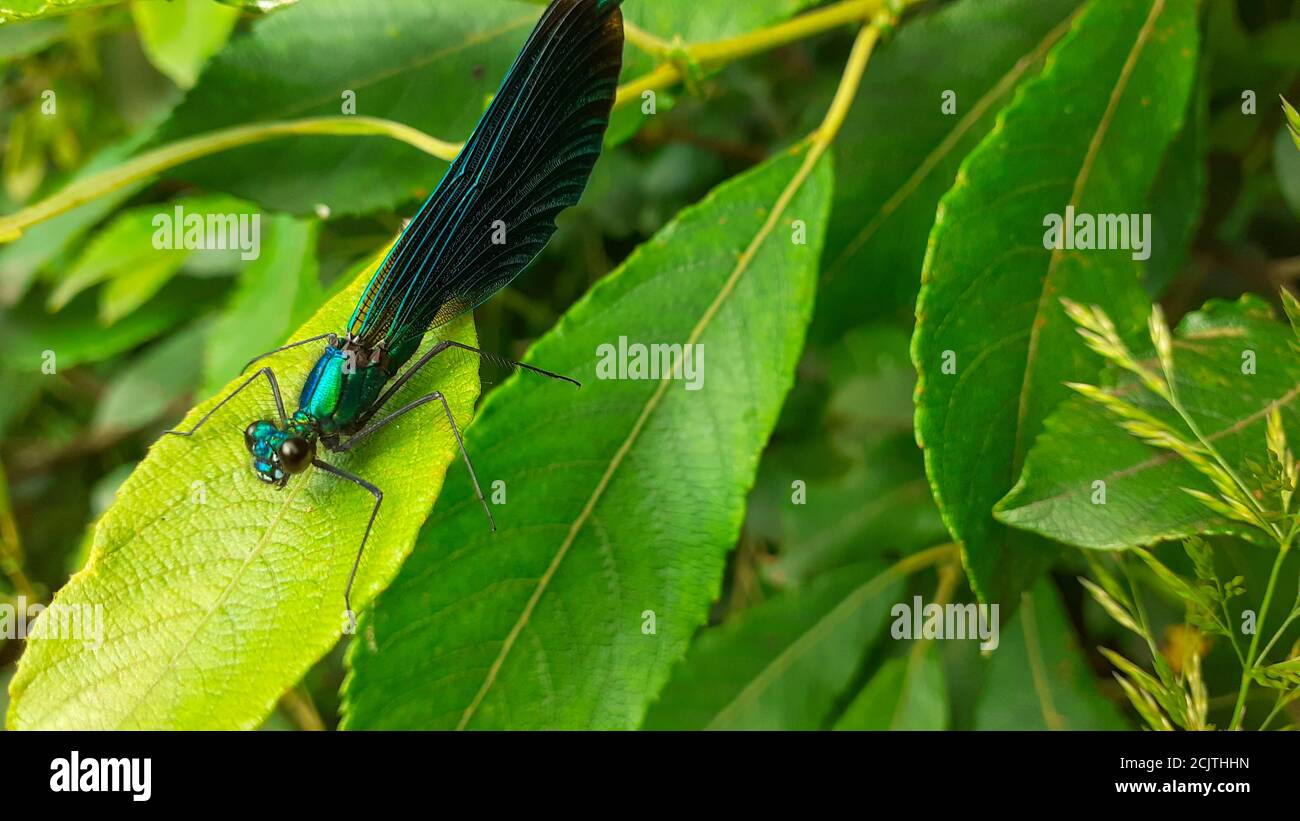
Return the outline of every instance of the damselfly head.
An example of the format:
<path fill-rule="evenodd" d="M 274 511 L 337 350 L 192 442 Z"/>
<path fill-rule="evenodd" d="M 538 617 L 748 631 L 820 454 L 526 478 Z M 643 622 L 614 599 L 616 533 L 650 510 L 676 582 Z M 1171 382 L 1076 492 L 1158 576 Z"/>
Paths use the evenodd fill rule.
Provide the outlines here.
<path fill-rule="evenodd" d="M 245 430 L 245 444 L 253 458 L 254 472 L 261 481 L 283 487 L 287 482 L 289 476 L 303 472 L 310 466 L 315 456 L 315 437 L 308 431 L 293 423 L 286 429 L 281 429 L 271 421 L 261 420 L 251 423 Z"/>

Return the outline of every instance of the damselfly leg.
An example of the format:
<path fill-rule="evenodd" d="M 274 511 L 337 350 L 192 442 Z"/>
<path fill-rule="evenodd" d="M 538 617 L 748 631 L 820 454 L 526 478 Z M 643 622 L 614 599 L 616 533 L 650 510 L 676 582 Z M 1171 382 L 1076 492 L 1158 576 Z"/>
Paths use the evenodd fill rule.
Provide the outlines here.
<path fill-rule="evenodd" d="M 350 603 L 350 597 L 364 549 L 383 500 L 383 492 L 375 485 L 356 475 L 318 459 L 313 459 L 313 465 L 322 470 L 357 485 L 371 493 L 375 500 L 359 549 L 354 561 L 345 590 L 345 614 L 348 620 L 349 628 L 344 632 L 355 633 L 356 626 L 355 615 Z"/>
<path fill-rule="evenodd" d="M 403 385 L 434 358 L 445 351 L 453 348 L 468 351 L 490 361 L 512 368 L 518 368 L 554 379 L 569 382 L 581 388 L 581 383 L 570 377 L 519 362 L 455 341 L 444 340 L 435 344 L 389 386 L 373 405 L 371 411 L 361 419 L 362 425 L 366 422 L 392 398 Z"/>
<path fill-rule="evenodd" d="M 275 401 L 281 424 L 285 424 L 287 417 L 279 386 L 271 367 L 264 367 L 252 375 L 248 379 L 211 409 L 188 431 L 174 430 L 167 430 L 165 434 L 188 436 L 192 435 L 222 407 L 250 385 L 260 376 L 265 376 L 269 382 Z"/>
<path fill-rule="evenodd" d="M 345 452 L 350 451 L 371 435 L 407 413 L 433 401 L 439 401 L 442 405 L 451 430 L 457 442 L 464 461 L 466 465 L 476 494 L 482 505 L 492 530 L 496 531 L 494 519 L 477 478 L 476 474 L 457 424 L 444 395 L 437 390 L 427 395 L 419 398 L 385 416 L 378 421 L 368 425 L 347 440 L 330 448 L 335 452 Z"/>
<path fill-rule="evenodd" d="M 325 333 L 282 346 L 263 353 L 249 360 L 241 369 L 241 373 L 247 370 L 248 367 L 258 361 L 278 353 L 322 340 L 328 339 L 332 345 L 337 339 L 337 335 L 333 333 Z"/>

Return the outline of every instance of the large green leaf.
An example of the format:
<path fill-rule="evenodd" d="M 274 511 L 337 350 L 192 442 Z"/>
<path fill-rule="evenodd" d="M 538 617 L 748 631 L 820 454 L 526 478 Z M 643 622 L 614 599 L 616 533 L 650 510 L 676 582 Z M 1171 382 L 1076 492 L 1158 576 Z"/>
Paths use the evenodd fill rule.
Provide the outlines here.
<path fill-rule="evenodd" d="M 1057 592 L 1048 581 L 1040 581 L 1031 592 L 1026 592 L 1012 622 L 1000 631 L 998 648 L 994 650 L 975 716 L 976 729 L 1016 730 L 1104 730 L 1125 729 L 1127 725 L 1120 711 L 1099 692 L 1096 679 L 1083 656 Z"/>
<path fill-rule="evenodd" d="M 973 587 L 984 600 L 1012 604 L 1050 558 L 1048 546 L 1001 526 L 990 516 L 993 505 L 1011 487 L 1046 415 L 1070 393 L 1062 381 L 1090 377 L 1099 370 L 1096 356 L 1086 350 L 1058 302 L 1061 297 L 1103 306 L 1123 329 L 1140 325 L 1148 303 L 1140 285 L 1141 269 L 1129 250 L 1045 250 L 1045 217 L 1065 214 L 1068 205 L 1085 214 L 1141 214 L 1166 145 L 1178 130 L 1186 105 L 1196 60 L 1195 4 L 1190 0 L 1114 0 L 1090 4 L 1051 55 L 1042 74 L 1022 88 L 985 141 L 969 156 L 939 209 L 924 272 L 912 355 L 918 371 L 916 430 L 926 453 L 927 471 L 948 527 L 964 547 L 964 560 Z"/>
<path fill-rule="evenodd" d="M 160 140 L 169 141 L 241 123 L 343 114 L 346 91 L 355 94 L 355 114 L 392 119 L 446 140 L 467 138 L 539 15 L 536 6 L 513 0 L 454 3 L 401 0 L 379 3 L 357 3 L 350 0 L 317 0 L 292 6 L 257 21 L 248 35 L 236 39 L 214 58 L 161 133 Z M 324 203 L 337 215 L 390 207 L 399 202 L 428 194 L 447 165 L 403 143 L 381 138 L 300 137 L 258 144 L 187 165 L 177 173 L 212 188 L 237 193 L 270 208 L 303 214 Z"/>
<path fill-rule="evenodd" d="M 102 645 L 49 638 L 30 640 L 11 687 L 11 728 L 252 728 L 265 718 L 283 692 L 338 640 L 343 626 L 343 590 L 374 499 L 363 489 L 312 469 L 280 491 L 264 485 L 252 474 L 241 430 L 251 420 L 274 416 L 274 407 L 261 381 L 233 400 L 192 438 L 166 437 L 157 443 L 118 492 L 116 502 L 97 523 L 90 562 L 55 596 L 56 605 L 102 606 Z M 375 482 L 386 494 L 353 593 L 354 606 L 364 605 L 395 575 L 435 499 L 456 447 L 443 415 L 427 408 L 392 424 L 346 458 L 323 453 L 324 458 Z M 445 393 L 460 424 L 468 424 L 479 384 L 472 360 L 446 357 L 432 363 L 403 392 L 411 398 L 436 388 Z M 368 279 L 362 276 L 296 332 L 296 338 L 342 329 Z M 312 345 L 273 360 L 290 403 L 319 350 Z M 447 327 L 448 336 L 473 344 L 472 320 L 466 317 Z M 216 396 L 189 413 L 180 427 L 187 428 L 218 400 Z M 451 484 L 469 483 L 463 472 Z"/>
<path fill-rule="evenodd" d="M 583 381 L 581 392 L 522 373 L 491 394 L 466 441 L 486 482 L 500 482 L 508 502 L 497 509 L 498 533 L 488 533 L 469 493 L 449 487 L 422 534 L 420 545 L 352 647 L 343 714 L 347 727 L 636 727 L 717 595 L 726 554 L 736 541 L 757 463 L 793 377 L 811 311 L 817 262 L 830 194 L 830 162 L 823 159 L 780 214 L 772 211 L 802 160 L 786 153 L 724 184 L 698 205 L 687 209 L 579 302 L 530 352 L 529 360 Z M 686 390 L 684 381 L 598 379 L 598 345 L 618 345 L 621 336 L 633 343 L 702 344 L 706 376 L 699 390 Z M 794 220 L 806 223 L 807 244 L 792 242 Z"/>
<path fill-rule="evenodd" d="M 1049 49 L 1066 33 L 1070 15 L 1080 0 L 963 0 L 901 25 L 898 35 L 875 54 L 835 148 L 838 167 L 855 169 L 838 183 L 827 243 L 822 287 L 813 329 L 815 339 L 834 339 L 869 315 L 910 311 L 914 303 L 927 241 L 939 199 L 951 186 L 961 161 L 992 127 L 996 116 L 1022 79 L 1036 75 Z M 943 110 L 946 92 L 953 92 L 954 114 Z M 889 127 L 904 122 L 907 128 Z"/>
<path fill-rule="evenodd" d="M 997 506 L 996 517 L 1006 524 L 1084 547 L 1114 549 L 1203 533 L 1252 534 L 1252 530 L 1218 515 L 1181 489 L 1192 488 L 1218 496 L 1212 484 L 1176 454 L 1149 447 L 1121 429 L 1113 415 L 1081 396 L 1063 403 L 1050 417 L 1028 457 L 1019 483 Z M 1212 302 L 1180 323 L 1175 343 L 1176 383 L 1181 401 L 1217 450 L 1243 475 L 1252 475 L 1245 463 L 1248 456 L 1258 464 L 1267 464 L 1264 428 L 1269 407 L 1279 406 L 1293 441 L 1300 441 L 1300 418 L 1294 405 L 1300 393 L 1300 372 L 1290 328 L 1272 318 L 1269 309 L 1258 298 L 1247 297 L 1236 303 Z M 1129 402 L 1166 421 L 1176 430 L 1186 429 L 1166 404 L 1127 378 L 1114 388 Z M 1254 373 L 1246 373 L 1244 354 L 1253 353 Z"/>
<path fill-rule="evenodd" d="M 903 588 L 897 575 L 883 572 L 881 563 L 866 563 L 829 573 L 804 589 L 793 589 L 740 614 L 723 626 L 705 631 L 693 643 L 657 702 L 651 706 L 644 723 L 645 729 L 822 729 L 836 703 L 873 644 L 885 633 L 890 609 Z"/>

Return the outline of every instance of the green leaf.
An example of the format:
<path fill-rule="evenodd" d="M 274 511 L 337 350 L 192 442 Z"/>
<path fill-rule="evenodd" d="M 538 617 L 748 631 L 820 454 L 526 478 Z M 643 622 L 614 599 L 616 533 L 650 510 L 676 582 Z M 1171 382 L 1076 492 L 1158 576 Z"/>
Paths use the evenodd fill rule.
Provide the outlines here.
<path fill-rule="evenodd" d="M 417 550 L 350 650 L 351 674 L 345 686 L 344 723 L 347 727 L 636 727 L 717 596 L 726 554 L 736 542 L 758 461 L 793 379 L 811 310 L 816 266 L 832 186 L 829 160 L 819 163 L 780 214 L 772 211 L 802 161 L 787 152 L 724 184 L 699 204 L 687 209 L 586 295 L 529 353 L 529 361 L 583 381 L 579 392 L 520 373 L 490 395 L 466 440 L 482 478 L 509 496 L 497 515 L 498 533 L 489 533 L 467 487 L 450 486 L 424 530 Z M 617 346 L 622 336 L 631 344 L 701 344 L 706 354 L 700 390 L 686 390 L 684 381 L 598 379 L 601 345 Z M 808 244 L 792 243 L 791 223 L 805 220 Z M 653 617 L 655 633 L 641 632 Z"/>
<path fill-rule="evenodd" d="M 997 506 L 996 517 L 1004 523 L 1084 548 L 1117 549 L 1199 534 L 1255 535 L 1251 529 L 1216 514 L 1181 488 L 1192 488 L 1218 496 L 1214 485 L 1177 455 L 1147 446 L 1118 427 L 1115 417 L 1082 396 L 1064 402 L 1050 417 L 1028 457 L 1019 483 Z M 1265 431 L 1268 409 L 1277 402 L 1290 437 L 1300 437 L 1300 422 L 1295 403 L 1300 391 L 1300 363 L 1295 356 L 1292 330 L 1272 317 L 1269 307 L 1258 298 L 1248 296 L 1235 303 L 1211 301 L 1201 311 L 1185 316 L 1175 336 L 1174 355 L 1179 396 L 1194 420 L 1228 462 L 1244 473 L 1246 456 L 1266 461 Z M 1184 430 L 1166 404 L 1125 378 L 1113 390 L 1138 407 Z M 1105 504 L 1094 504 L 1095 481 L 1105 482 Z M 1246 351 L 1253 352 L 1255 373 L 1243 373 Z"/>
<path fill-rule="evenodd" d="M 81 9 L 104 5 L 116 0 L 0 0 L 0 24 L 37 19 L 62 14 Z"/>
<path fill-rule="evenodd" d="M 1288 127 L 1293 140 L 1296 144 L 1298 149 L 1300 149 L 1300 113 L 1283 97 L 1281 101 L 1287 121 Z"/>
<path fill-rule="evenodd" d="M 204 64 L 225 45 L 240 15 L 238 9 L 210 0 L 132 0 L 131 10 L 144 52 L 154 66 L 182 89 L 189 89 L 194 85 Z"/>
<path fill-rule="evenodd" d="M 1289 689 L 1296 686 L 1300 686 L 1300 658 L 1293 659 L 1264 666 L 1254 672 L 1254 678 L 1262 684 L 1280 689 Z"/>
<path fill-rule="evenodd" d="M 97 432 L 129 430 L 141 427 L 159 418 L 176 402 L 197 386 L 200 355 L 203 341 L 208 335 L 209 329 L 206 323 L 198 323 L 165 339 L 138 356 L 115 376 L 96 408 L 92 429 Z"/>
<path fill-rule="evenodd" d="M 237 290 L 215 324 L 204 352 L 205 385 L 211 392 L 241 370 L 250 359 L 279 345 L 289 333 L 316 310 L 325 297 L 319 278 L 316 250 L 319 223 L 313 220 L 300 220 L 287 215 L 274 215 L 265 225 L 260 256 L 242 270 Z"/>
<path fill-rule="evenodd" d="M 1127 725 L 1118 709 L 1103 697 L 1079 647 L 1057 592 L 1047 581 L 1041 581 L 1025 593 L 1012 623 L 1001 631 L 1000 644 L 992 654 L 989 670 L 976 712 L 976 729 L 1009 730 L 1080 730 L 1125 729 Z"/>
<path fill-rule="evenodd" d="M 801 584 L 832 568 L 886 552 L 908 552 L 944 541 L 947 535 L 929 493 L 914 442 L 899 436 L 863 448 L 844 475 L 836 478 L 806 481 L 806 504 L 791 505 L 791 481 L 786 481 L 777 487 L 779 495 L 767 500 L 778 507 L 781 529 L 781 556 L 762 568 L 763 577 L 775 585 Z"/>
<path fill-rule="evenodd" d="M 961 0 L 926 16 L 904 22 L 895 38 L 875 54 L 835 148 L 838 167 L 855 169 L 837 184 L 813 336 L 824 341 L 834 339 L 870 314 L 912 312 L 927 242 L 940 197 L 951 187 L 961 161 L 992 128 L 996 116 L 1022 80 L 1037 74 L 1047 53 L 1068 30 L 1068 22 L 1079 0 Z M 954 93 L 955 114 L 946 114 L 942 108 L 946 91 Z M 905 130 L 889 124 L 907 123 Z"/>
<path fill-rule="evenodd" d="M 697 43 L 732 37 L 777 23 L 817 4 L 817 0 L 757 0 L 728 6 L 725 11 L 712 9 L 705 13 L 700 4 L 691 0 L 658 0 L 658 2 L 627 2 L 623 10 L 627 21 L 669 42 L 678 36 L 686 43 Z"/>
<path fill-rule="evenodd" d="M 872 647 L 884 635 L 891 606 L 901 593 L 900 574 L 887 572 L 879 562 L 867 562 L 824 575 L 806 588 L 795 588 L 738 615 L 731 621 L 699 635 L 646 717 L 643 730 L 813 730 L 825 727 L 837 700 Z"/>
<path fill-rule="evenodd" d="M 898 574 L 885 572 L 879 562 L 852 566 L 826 575 L 806 588 L 795 588 L 739 614 L 723 626 L 707 630 L 696 638 L 659 698 L 650 708 L 643 726 L 647 729 L 823 729 L 836 703 L 872 646 L 885 634 L 890 609 L 902 590 Z"/>
<path fill-rule="evenodd" d="M 260 382 L 230 402 L 192 438 L 167 437 L 157 442 L 118 492 L 117 501 L 96 525 L 90 563 L 55 596 L 55 605 L 102 607 L 102 644 L 46 638 L 30 640 L 11 687 L 9 727 L 22 728 L 254 728 L 270 713 L 281 694 L 338 641 L 343 625 L 343 591 L 374 499 L 362 489 L 314 469 L 296 478 L 282 492 L 260 483 L 250 469 L 241 431 L 249 421 L 275 415 L 265 384 Z M 374 482 L 386 493 L 353 591 L 354 607 L 366 604 L 396 573 L 435 499 L 457 447 L 441 413 L 418 412 L 383 430 L 349 456 L 322 454 L 323 458 Z M 410 397 L 441 389 L 461 426 L 469 423 L 479 383 L 472 359 L 441 358 L 420 372 L 403 392 Z M 369 278 L 362 276 L 297 331 L 295 339 L 343 328 Z M 317 348 L 307 347 L 272 360 L 290 402 L 316 357 Z M 467 316 L 445 328 L 448 337 L 474 344 L 473 323 Z M 216 396 L 193 410 L 179 427 L 187 429 L 218 400 Z"/>
<path fill-rule="evenodd" d="M 248 35 L 236 39 L 209 63 L 200 80 L 161 131 L 161 143 L 225 127 L 260 121 L 343 114 L 345 91 L 355 93 L 355 114 L 391 119 L 446 140 L 467 138 L 538 17 L 537 6 L 510 0 L 452 3 L 405 0 L 366 4 L 345 0 L 321 0 L 294 5 L 256 21 Z M 300 136 L 247 147 L 189 164 L 176 172 L 209 188 L 233 192 L 273 209 L 305 214 L 324 203 L 335 216 L 371 211 L 428 195 L 447 165 L 396 140 Z"/>
<path fill-rule="evenodd" d="M 214 250 L 197 251 L 159 240 L 163 234 L 167 240 L 187 229 L 174 218 L 178 208 L 187 222 L 192 215 L 206 219 L 210 215 L 242 215 L 255 210 L 252 206 L 222 194 L 182 198 L 166 203 L 157 203 L 121 211 L 90 241 L 69 269 L 63 273 L 47 302 L 51 311 L 59 311 L 81 292 L 95 285 L 109 283 L 100 296 L 100 319 L 103 326 L 111 325 L 146 302 L 180 271 L 193 253 L 218 253 Z"/>
<path fill-rule="evenodd" d="M 1104 307 L 1122 328 L 1139 327 L 1149 304 L 1140 287 L 1140 267 L 1129 250 L 1047 250 L 1044 246 L 1047 215 L 1064 215 L 1068 205 L 1085 214 L 1141 214 L 1165 148 L 1180 126 L 1196 63 L 1195 3 L 1188 0 L 1117 0 L 1088 6 L 1049 57 L 1044 73 L 1021 89 L 992 132 L 967 159 L 939 209 L 923 276 L 913 354 L 918 373 L 916 431 L 926 453 L 927 471 L 947 526 L 961 543 L 971 584 L 983 600 L 1013 603 L 1052 557 L 1047 545 L 998 525 L 990 515 L 994 503 L 1011 487 L 1045 416 L 1070 393 L 1063 381 L 1090 377 L 1099 370 L 1096 356 L 1086 349 L 1058 302 L 1063 297 Z"/>
<path fill-rule="evenodd" d="M 942 665 L 934 652 L 923 654 L 916 662 L 910 656 L 888 659 L 872 677 L 835 724 L 836 730 L 942 730 L 948 727 L 948 700 Z"/>
<path fill-rule="evenodd" d="M 1151 256 L 1147 262 L 1144 279 L 1148 293 L 1156 297 L 1168 289 L 1187 261 L 1191 243 L 1201 220 L 1205 204 L 1207 177 L 1209 85 L 1205 78 L 1207 73 L 1202 68 L 1197 85 L 1190 97 L 1182 128 L 1167 149 L 1150 195 L 1148 208 L 1152 215 Z"/>

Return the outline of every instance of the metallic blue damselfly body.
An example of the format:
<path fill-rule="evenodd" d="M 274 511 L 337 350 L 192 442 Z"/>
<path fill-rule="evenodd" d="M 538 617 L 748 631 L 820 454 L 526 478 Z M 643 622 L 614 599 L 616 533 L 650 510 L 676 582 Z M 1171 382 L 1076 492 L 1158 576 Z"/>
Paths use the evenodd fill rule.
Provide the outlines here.
<path fill-rule="evenodd" d="M 190 436 L 229 400 L 260 378 L 268 380 L 279 419 L 253 422 L 244 433 L 258 479 L 277 487 L 312 466 L 364 488 L 376 499 L 344 592 L 346 616 L 354 626 L 350 597 L 364 549 L 383 500 L 383 492 L 368 481 L 318 457 L 317 446 L 334 453 L 348 452 L 390 422 L 424 405 L 440 403 L 459 445 L 472 482 L 494 530 L 495 526 L 447 401 L 437 390 L 374 418 L 410 378 L 440 353 L 455 347 L 484 356 L 480 350 L 452 341 L 440 341 L 402 372 L 428 332 L 473 309 L 513 280 L 540 252 L 554 232 L 556 215 L 579 200 L 603 145 L 621 68 L 623 33 L 620 0 L 553 0 L 529 37 L 477 127 L 431 196 L 414 216 L 372 277 L 344 332 L 302 339 L 253 359 L 324 340 L 325 348 L 301 389 L 297 409 L 288 416 L 273 368 L 262 367 L 188 430 L 168 433 Z M 545 376 L 573 381 L 540 368 L 510 363 Z"/>

